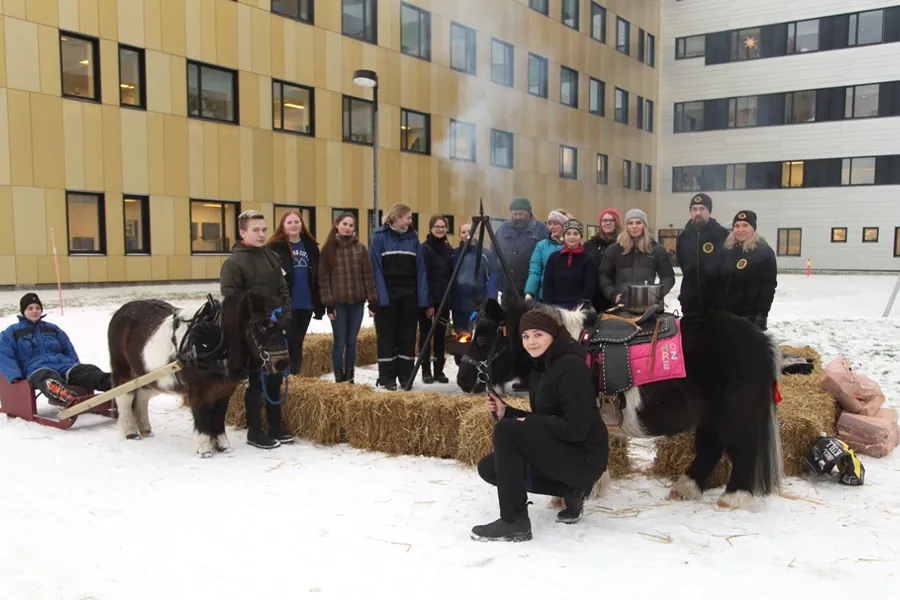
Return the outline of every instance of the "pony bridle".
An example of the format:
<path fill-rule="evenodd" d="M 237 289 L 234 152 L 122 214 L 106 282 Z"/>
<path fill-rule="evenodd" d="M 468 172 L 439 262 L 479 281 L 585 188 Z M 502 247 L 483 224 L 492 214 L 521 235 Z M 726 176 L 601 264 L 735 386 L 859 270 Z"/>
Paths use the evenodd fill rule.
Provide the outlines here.
<path fill-rule="evenodd" d="M 270 352 L 264 349 L 257 336 L 255 325 L 250 330 L 250 334 L 253 342 L 256 346 L 259 353 L 259 357 L 262 362 L 261 369 L 265 369 L 266 366 L 272 362 L 289 356 L 288 345 L 286 342 L 284 351 Z M 282 308 L 279 307 L 274 309 L 268 318 L 273 322 L 277 322 L 279 316 L 282 312 Z"/>
<path fill-rule="evenodd" d="M 489 349 L 486 360 L 478 361 L 467 354 L 462 357 L 461 361 L 475 367 L 477 371 L 477 382 L 483 384 L 490 392 L 494 392 L 493 379 L 491 373 L 492 363 L 510 348 L 508 343 L 498 350 L 497 348 L 501 339 L 507 337 L 506 328 L 502 323 L 497 328 L 496 333 Z"/>

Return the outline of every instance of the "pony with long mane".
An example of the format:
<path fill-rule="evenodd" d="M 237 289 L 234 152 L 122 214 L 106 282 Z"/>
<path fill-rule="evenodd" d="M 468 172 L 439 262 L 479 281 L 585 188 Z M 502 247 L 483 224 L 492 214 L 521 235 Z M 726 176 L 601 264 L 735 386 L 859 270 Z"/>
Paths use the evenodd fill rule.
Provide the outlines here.
<path fill-rule="evenodd" d="M 183 370 L 116 398 L 121 431 L 128 440 L 152 436 L 148 407 L 150 398 L 161 393 L 180 396 L 193 412 L 196 452 L 201 458 L 211 457 L 215 451 L 225 452 L 232 448 L 224 430 L 228 402 L 240 382 L 251 372 L 261 369 L 268 373 L 284 371 L 290 365 L 284 331 L 288 320 L 276 300 L 253 292 L 230 294 L 220 303 L 212 298 L 198 306 L 182 309 L 159 299 L 129 301 L 116 311 L 109 324 L 108 339 L 113 385 L 120 385 L 180 359 Z"/>
<path fill-rule="evenodd" d="M 533 301 L 514 300 L 505 309 L 491 299 L 477 313 L 470 334 L 463 334 L 458 341 L 447 343 L 448 351 L 462 357 L 456 382 L 466 393 L 480 393 L 486 380 L 499 385 L 527 376 L 532 362 L 523 347 L 518 326 L 522 313 L 534 308 L 552 313 L 564 326 L 571 337 L 587 345 L 590 354 L 595 340 L 614 344 L 601 344 L 595 355 L 602 364 L 597 391 L 614 379 L 626 382 L 615 387 L 622 416 L 621 432 L 632 437 L 666 437 L 692 431 L 696 433 L 695 460 L 670 490 L 670 500 L 700 500 L 711 475 L 724 452 L 732 459 L 732 470 L 725 491 L 716 503 L 725 508 L 747 507 L 754 497 L 766 496 L 779 490 L 783 470 L 779 423 L 776 412 L 777 386 L 781 371 L 781 354 L 777 345 L 751 322 L 726 312 L 706 311 L 677 320 L 671 314 L 651 317 L 673 332 L 660 334 L 657 325 L 652 340 L 678 332 L 683 371 L 680 377 L 660 378 L 639 384 L 637 372 L 643 365 L 634 362 L 634 354 L 651 346 L 627 348 L 633 355 L 619 362 L 615 357 L 626 353 L 626 344 L 634 342 L 632 334 L 618 336 L 622 330 L 598 320 L 595 310 L 583 308 L 570 312 Z M 609 372 L 611 366 L 628 374 Z M 590 330 L 601 334 L 589 337 Z"/>

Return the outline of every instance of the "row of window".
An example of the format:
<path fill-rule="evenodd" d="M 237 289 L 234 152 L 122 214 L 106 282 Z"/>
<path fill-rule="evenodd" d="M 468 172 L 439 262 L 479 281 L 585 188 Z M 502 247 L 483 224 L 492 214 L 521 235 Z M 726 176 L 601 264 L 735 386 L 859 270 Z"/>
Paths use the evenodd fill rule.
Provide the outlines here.
<path fill-rule="evenodd" d="M 900 185 L 900 154 L 876 156 L 727 164 L 684 166 L 673 167 L 672 192 L 686 192 L 755 189 L 810 188 L 870 185 Z"/>
<path fill-rule="evenodd" d="M 900 80 L 880 83 L 838 87 L 686 102 L 675 104 L 674 132 L 709 131 L 733 128 L 756 127 L 879 117 L 900 116 Z"/>
<path fill-rule="evenodd" d="M 710 65 L 839 49 L 896 42 L 900 41 L 900 5 L 890 8 L 842 14 L 820 18 L 676 38 L 676 59 L 685 59 L 705 57 L 705 64 Z"/>
<path fill-rule="evenodd" d="M 863 227 L 861 239 L 862 243 L 875 243 L 879 242 L 879 227 Z M 837 227 L 831 229 L 831 243 L 846 243 L 848 240 L 848 227 Z"/>

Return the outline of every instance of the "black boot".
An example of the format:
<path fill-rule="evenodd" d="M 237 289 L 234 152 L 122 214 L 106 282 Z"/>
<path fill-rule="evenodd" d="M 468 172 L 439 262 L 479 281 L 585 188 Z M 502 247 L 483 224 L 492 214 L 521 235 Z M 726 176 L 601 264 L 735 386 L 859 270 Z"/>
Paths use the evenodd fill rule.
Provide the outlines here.
<path fill-rule="evenodd" d="M 340 383 L 346 381 L 344 372 L 342 371 L 335 371 L 334 374 L 334 379 L 335 383 Z"/>
<path fill-rule="evenodd" d="M 281 443 L 277 440 L 274 439 L 267 434 L 262 432 L 259 428 L 254 429 L 248 429 L 247 439 L 247 443 L 253 446 L 263 449 L 274 449 L 280 447 Z"/>
<path fill-rule="evenodd" d="M 423 383 L 428 384 L 433 384 L 435 380 L 432 375 L 430 362 L 426 360 L 422 362 L 422 379 Z"/>
<path fill-rule="evenodd" d="M 376 387 L 383 388 L 389 391 L 397 391 L 397 385 L 396 380 L 392 378 L 390 379 L 383 378 L 379 378 L 376 382 Z"/>
<path fill-rule="evenodd" d="M 266 410 L 268 426 L 268 432 L 270 437 L 281 444 L 291 444 L 295 442 L 293 436 L 286 432 L 282 426 L 281 413 L 281 405 L 276 405 L 266 401 Z"/>
<path fill-rule="evenodd" d="M 445 384 L 449 383 L 449 379 L 445 375 L 443 372 L 444 365 L 444 361 L 440 360 L 434 360 L 434 381 L 438 383 Z"/>
<path fill-rule="evenodd" d="M 353 367 L 349 367 L 345 372 L 344 377 L 344 382 L 352 384 L 354 384 L 354 376 L 355 376 Z"/>
<path fill-rule="evenodd" d="M 564 496 L 566 508 L 557 514 L 557 522 L 568 524 L 572 524 L 576 523 L 582 518 L 583 512 L 583 502 L 587 493 L 584 489 L 576 488 Z"/>
<path fill-rule="evenodd" d="M 489 524 L 477 526 L 473 527 L 470 535 L 472 539 L 479 541 L 495 541 L 518 542 L 528 541 L 532 539 L 532 533 L 530 520 L 526 512 L 523 515 L 519 516 L 512 522 L 499 519 Z"/>
<path fill-rule="evenodd" d="M 280 443 L 267 434 L 262 432 L 261 425 L 261 396 L 259 388 L 254 385 L 250 385 L 245 391 L 244 398 L 248 432 L 247 433 L 247 444 L 263 449 L 273 449 L 279 447 Z M 259 377 L 258 373 L 251 373 L 250 377 Z"/>

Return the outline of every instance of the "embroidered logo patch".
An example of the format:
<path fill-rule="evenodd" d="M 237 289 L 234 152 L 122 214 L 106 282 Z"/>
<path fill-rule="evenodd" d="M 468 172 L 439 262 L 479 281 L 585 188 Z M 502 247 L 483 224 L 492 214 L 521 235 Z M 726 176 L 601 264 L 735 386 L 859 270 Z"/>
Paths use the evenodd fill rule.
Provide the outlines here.
<path fill-rule="evenodd" d="M 702 196 L 698 195 L 693 198 L 693 202 L 696 204 L 700 204 L 704 201 L 703 200 Z"/>
<path fill-rule="evenodd" d="M 748 263 L 748 261 L 747 260 L 742 258 L 736 264 L 736 268 L 739 270 L 745 269 Z"/>
<path fill-rule="evenodd" d="M 740 213 L 739 213 L 737 218 L 740 220 L 743 220 L 747 218 L 747 217 L 746 213 L 742 212 Z"/>
<path fill-rule="evenodd" d="M 704 253 L 709 254 L 713 252 L 715 248 L 714 244 L 711 242 L 707 242 L 703 244 L 702 249 Z"/>

